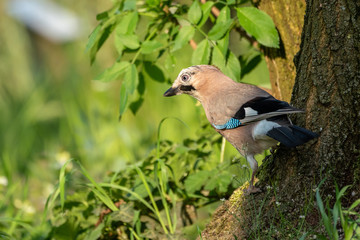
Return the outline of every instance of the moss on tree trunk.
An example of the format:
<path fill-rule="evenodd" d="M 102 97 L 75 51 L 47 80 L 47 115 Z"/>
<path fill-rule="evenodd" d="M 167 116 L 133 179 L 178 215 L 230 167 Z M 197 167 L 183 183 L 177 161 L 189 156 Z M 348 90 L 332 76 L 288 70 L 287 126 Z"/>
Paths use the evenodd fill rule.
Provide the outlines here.
<path fill-rule="evenodd" d="M 258 176 L 259 180 L 258 185 L 263 189 L 262 193 L 249 196 L 238 202 L 233 200 L 240 196 L 239 191 L 235 192 L 230 200 L 217 210 L 212 221 L 203 232 L 204 239 L 234 239 L 234 235 L 241 239 L 294 239 L 302 235 L 302 231 L 308 231 L 319 225 L 320 219 L 318 211 L 314 205 L 314 190 L 322 179 L 327 178 L 321 189 L 330 199 L 334 197 L 335 181 L 341 188 L 347 185 L 352 185 L 343 205 L 347 205 L 360 197 L 360 9 L 360 2 L 356 0 L 307 0 L 300 49 L 295 58 L 296 76 L 291 101 L 292 105 L 306 110 L 306 114 L 299 114 L 292 117 L 293 123 L 319 133 L 319 138 L 294 149 L 281 148 L 262 164 Z M 280 14 L 288 15 L 285 11 L 292 4 L 288 1 L 279 1 L 284 6 L 276 6 L 269 0 L 262 0 L 260 5 L 267 11 L 267 5 L 272 7 L 269 13 L 273 18 L 279 29 L 286 53 L 290 52 L 291 43 L 287 42 L 289 38 L 285 37 L 287 31 L 294 32 L 288 27 L 283 26 L 286 19 L 275 15 Z M 291 56 L 286 56 L 281 67 L 285 77 L 287 69 L 291 69 L 290 64 Z M 280 91 L 286 101 L 288 92 L 283 91 L 280 83 Z"/>
<path fill-rule="evenodd" d="M 264 48 L 264 52 L 269 71 L 273 94 L 276 98 L 281 99 L 286 101 L 290 101 L 293 87 L 295 81 L 296 71 L 293 60 L 295 54 L 299 51 L 300 47 L 301 33 L 303 26 L 305 7 L 305 0 L 291 1 L 293 0 L 280 0 L 276 1 L 260 1 L 257 3 L 259 8 L 271 16 L 278 30 L 280 37 L 280 49 L 270 48 Z"/>

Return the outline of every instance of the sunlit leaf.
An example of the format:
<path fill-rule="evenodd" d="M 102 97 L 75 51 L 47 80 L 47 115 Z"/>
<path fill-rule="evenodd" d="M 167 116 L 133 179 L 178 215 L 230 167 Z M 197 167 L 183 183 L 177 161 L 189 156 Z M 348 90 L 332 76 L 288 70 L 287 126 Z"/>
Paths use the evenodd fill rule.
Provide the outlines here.
<path fill-rule="evenodd" d="M 173 52 L 180 49 L 192 39 L 195 33 L 195 29 L 192 26 L 188 25 L 190 26 L 185 26 L 181 28 L 175 40 L 175 42 L 174 46 L 172 50 Z"/>
<path fill-rule="evenodd" d="M 128 100 L 128 93 L 126 87 L 127 86 L 123 83 L 121 86 L 120 91 L 120 100 L 119 115 L 120 113 L 119 119 L 121 118 L 126 109 Z"/>
<path fill-rule="evenodd" d="M 207 20 L 210 14 L 211 10 L 212 6 L 213 8 L 214 2 L 208 1 L 206 3 L 201 5 L 202 15 L 202 17 L 200 23 L 197 25 L 201 27 Z"/>
<path fill-rule="evenodd" d="M 109 82 L 115 80 L 117 80 L 120 75 L 123 74 L 130 64 L 131 63 L 124 61 L 120 61 L 122 62 L 115 62 L 114 65 L 107 69 L 102 73 L 96 77 L 95 78 L 94 80 L 98 80 L 104 82 Z"/>
<path fill-rule="evenodd" d="M 136 10 L 136 0 L 125 0 L 124 3 L 123 7 L 123 11 L 134 10 Z"/>
<path fill-rule="evenodd" d="M 135 30 L 139 19 L 138 14 L 135 10 L 134 12 L 128 12 L 126 15 L 122 16 L 121 20 L 117 26 L 116 31 L 117 34 L 133 34 L 133 33 Z"/>
<path fill-rule="evenodd" d="M 222 8 L 217 19 L 217 22 L 225 22 L 229 20 L 230 18 L 231 20 L 230 12 L 230 8 L 226 6 Z"/>
<path fill-rule="evenodd" d="M 239 81 L 240 80 L 241 72 L 241 68 L 239 60 L 234 54 L 232 51 L 229 51 L 228 60 L 227 58 L 226 68 L 229 75 L 227 75 L 235 81 Z"/>
<path fill-rule="evenodd" d="M 155 40 L 151 40 L 149 41 L 144 41 L 141 45 L 141 52 L 144 54 L 149 54 L 158 50 L 162 47 L 162 44 L 159 42 Z"/>
<path fill-rule="evenodd" d="M 88 41 L 88 42 L 85 49 L 86 52 L 90 50 L 94 45 L 98 36 L 99 33 L 101 29 L 101 25 L 98 25 L 93 31 L 90 35 Z"/>
<path fill-rule="evenodd" d="M 260 43 L 265 46 L 270 47 L 279 48 L 279 36 L 274 23 L 269 15 L 262 11 L 254 7 L 243 7 L 241 8 L 237 8 L 237 14 L 240 25 Z"/>
<path fill-rule="evenodd" d="M 131 34 L 132 35 L 124 34 L 118 34 L 118 38 L 117 39 L 126 47 L 130 49 L 136 49 L 140 47 L 140 45 L 139 40 L 137 35 Z"/>
<path fill-rule="evenodd" d="M 213 28 L 209 31 L 208 36 L 211 40 L 218 40 L 222 38 L 229 29 L 232 24 L 233 20 L 231 19 L 230 19 L 226 21 L 221 21 L 216 23 Z"/>
<path fill-rule="evenodd" d="M 230 36 L 229 31 L 223 38 L 217 41 L 217 45 L 224 56 L 226 56 L 229 49 L 229 40 Z"/>
<path fill-rule="evenodd" d="M 124 83 L 128 93 L 132 95 L 137 87 L 139 81 L 138 77 L 138 73 L 135 64 L 132 64 L 127 68 L 124 79 Z"/>
<path fill-rule="evenodd" d="M 198 24 L 201 19 L 202 15 L 202 11 L 198 1 L 196 0 L 195 0 L 191 6 L 188 12 L 188 18 L 190 22 L 194 24 Z"/>
<path fill-rule="evenodd" d="M 216 66 L 222 71 L 224 72 L 226 67 L 225 62 L 226 64 L 226 60 L 223 54 L 219 48 L 218 46 L 214 46 L 212 54 L 212 64 Z"/>
<path fill-rule="evenodd" d="M 210 53 L 209 43 L 207 39 L 204 39 L 204 40 L 200 42 L 195 50 L 192 55 L 192 64 L 195 65 L 203 64 L 207 64 L 209 63 Z"/>

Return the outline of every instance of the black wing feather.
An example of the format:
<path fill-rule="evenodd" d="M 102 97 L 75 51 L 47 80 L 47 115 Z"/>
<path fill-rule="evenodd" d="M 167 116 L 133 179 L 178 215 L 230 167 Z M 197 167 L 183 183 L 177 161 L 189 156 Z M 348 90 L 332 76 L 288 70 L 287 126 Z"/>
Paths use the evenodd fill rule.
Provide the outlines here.
<path fill-rule="evenodd" d="M 267 96 L 269 97 L 258 97 L 254 98 L 247 102 L 243 105 L 241 107 L 236 113 L 234 117 L 234 118 L 239 119 L 243 119 L 246 117 L 245 114 L 245 108 L 250 108 L 256 111 L 259 115 L 268 113 L 275 112 L 282 109 L 286 109 L 290 110 L 291 109 L 300 111 L 300 110 L 293 107 L 287 103 L 288 102 L 278 100 L 271 96 Z"/>
<path fill-rule="evenodd" d="M 303 128 L 293 125 L 289 125 L 291 126 L 286 126 L 274 128 L 267 133 L 267 137 L 268 136 L 278 141 L 288 147 L 295 147 L 299 145 L 303 144 L 312 139 L 318 137 L 318 134 L 315 133 Z"/>

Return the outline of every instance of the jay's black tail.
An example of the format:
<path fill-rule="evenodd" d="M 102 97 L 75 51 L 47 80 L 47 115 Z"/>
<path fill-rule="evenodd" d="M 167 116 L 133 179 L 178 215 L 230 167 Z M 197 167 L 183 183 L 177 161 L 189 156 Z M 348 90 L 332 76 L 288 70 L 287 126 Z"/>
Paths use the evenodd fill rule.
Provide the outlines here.
<path fill-rule="evenodd" d="M 293 125 L 289 125 L 291 126 L 286 126 L 278 127 L 274 128 L 268 132 L 267 131 L 267 136 L 268 136 L 278 141 L 288 147 L 294 147 L 303 144 L 312 139 L 318 137 L 318 134 L 315 133 L 303 128 Z"/>

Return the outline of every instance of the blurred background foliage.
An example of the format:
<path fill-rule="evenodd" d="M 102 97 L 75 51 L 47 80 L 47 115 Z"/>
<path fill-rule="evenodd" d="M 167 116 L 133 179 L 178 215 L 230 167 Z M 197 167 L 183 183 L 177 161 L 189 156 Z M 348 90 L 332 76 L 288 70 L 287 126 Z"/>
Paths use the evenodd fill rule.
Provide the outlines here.
<path fill-rule="evenodd" d="M 41 31 L 32 15 L 21 11 L 26 1 L 17 0 L 0 2 L 0 113 L 0 234 L 10 239 L 42 239 L 46 236 L 51 236 L 55 239 L 70 239 L 65 236 L 53 237 L 65 229 L 72 237 L 79 236 L 79 232 L 65 228 L 71 221 L 56 223 L 55 219 L 64 217 L 64 212 L 58 207 L 44 216 L 46 224 L 42 224 L 45 205 L 49 196 L 57 192 L 59 173 L 69 159 L 76 158 L 96 181 L 110 181 L 133 190 L 139 180 L 133 166 L 138 166 L 147 176 L 150 183 L 154 176 L 152 171 L 159 158 L 165 160 L 173 174 L 167 181 L 175 186 L 168 186 L 166 192 L 187 189 L 186 193 L 178 193 L 176 200 L 188 202 L 182 206 L 203 206 L 201 199 L 208 198 L 207 203 L 221 204 L 220 198 L 228 196 L 234 188 L 244 183 L 248 176 L 247 164 L 227 142 L 221 165 L 221 140 L 208 126 L 201 106 L 188 96 L 167 99 L 161 96 L 182 69 L 194 64 L 193 49 L 186 41 L 175 49 L 162 46 L 163 50 L 170 51 L 169 55 L 152 52 L 154 45 L 148 46 L 150 54 L 143 50 L 141 58 L 133 60 L 145 38 L 149 36 L 149 21 L 154 18 L 148 8 L 155 7 L 155 12 L 163 9 L 157 1 L 76 1 L 63 0 L 53 1 L 27 1 L 46 5 L 41 11 L 62 11 L 64 16 L 75 20 L 77 28 L 67 38 L 48 35 Z M 235 21 L 227 34 L 210 41 L 220 41 L 226 36 L 229 41 L 228 49 L 235 55 L 242 68 L 238 80 L 266 87 L 270 87 L 268 73 L 262 54 L 250 36 L 236 30 Z M 93 34 L 88 38 L 90 33 L 110 15 L 100 14 L 97 22 L 95 15 L 110 10 L 114 13 L 120 9 L 125 12 L 135 10 L 139 4 L 146 7 L 144 12 L 139 11 L 139 21 L 133 35 L 139 39 L 125 44 L 119 40 L 119 34 L 110 34 L 95 57 L 91 43 Z M 87 222 L 90 226 L 81 226 L 83 233 L 87 227 L 93 229 L 103 206 L 84 185 L 86 180 L 79 172 L 77 164 L 70 162 L 66 167 L 67 195 L 69 199 L 65 208 L 70 211 L 87 211 L 93 220 L 80 221 L 78 216 L 78 225 Z M 122 61 L 134 62 L 139 84 L 133 98 L 127 105 L 140 99 L 141 107 L 126 111 L 119 122 L 119 108 L 123 103 L 121 99 L 121 81 L 103 82 L 106 69 Z M 224 185 L 207 186 L 205 180 L 214 174 L 211 169 L 228 172 Z M 248 1 L 218 1 L 214 6 L 221 10 L 229 4 L 232 18 L 237 18 L 233 6 L 250 6 Z M 80 190 L 87 193 L 75 201 L 83 202 L 89 198 L 88 204 L 98 204 L 90 209 L 74 210 L 71 204 Z M 178 7 L 177 13 L 187 19 L 187 12 L 194 1 L 173 1 Z M 216 16 L 212 12 L 200 28 L 207 33 L 216 23 Z M 131 202 L 131 196 L 114 193 L 111 200 L 124 199 Z M 192 39 L 199 44 L 205 37 L 196 31 Z M 157 133 L 160 122 L 167 117 L 172 117 L 162 123 L 159 146 Z M 163 35 L 157 33 L 153 36 L 160 42 L 159 38 L 169 36 L 166 30 Z M 212 214 L 213 208 L 206 209 L 205 220 Z M 201 180 L 199 186 L 189 190 L 190 186 Z M 189 222 L 182 225 L 191 225 L 195 220 L 190 218 Z M 179 27 L 173 34 L 175 43 Z M 202 172 L 196 181 L 196 170 Z M 191 194 L 200 194 L 195 201 Z M 144 225 L 136 231 L 143 232 Z M 65 25 L 65 19 L 57 19 Z M 194 172 L 193 178 L 186 178 Z M 191 231 L 196 234 L 196 226 Z M 194 18 L 192 25 L 199 20 Z M 163 1 L 168 5 L 172 1 Z M 144 199 L 150 194 L 143 194 Z M 39 10 L 38 15 L 45 14 Z M 241 163 L 234 166 L 234 162 Z"/>

